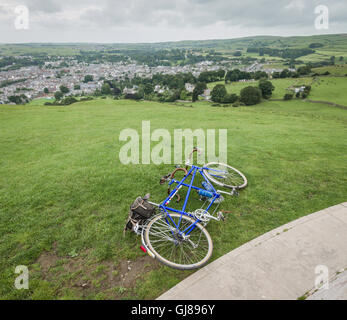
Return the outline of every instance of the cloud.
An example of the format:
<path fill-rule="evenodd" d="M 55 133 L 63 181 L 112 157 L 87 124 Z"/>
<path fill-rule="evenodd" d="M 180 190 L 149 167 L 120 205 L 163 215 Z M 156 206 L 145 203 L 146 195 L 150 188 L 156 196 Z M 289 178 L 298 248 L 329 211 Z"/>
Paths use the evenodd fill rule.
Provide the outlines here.
<path fill-rule="evenodd" d="M 297 10 L 301 11 L 305 8 L 305 4 L 304 1 L 300 0 L 295 0 L 291 1 L 286 7 L 285 5 L 285 9 L 290 10 Z"/>
<path fill-rule="evenodd" d="M 26 4 L 32 12 L 42 12 L 47 14 L 51 13 L 60 12 L 64 10 L 63 1 L 53 0 L 27 0 L 23 3 Z"/>
<path fill-rule="evenodd" d="M 22 0 L 21 4 L 27 5 L 30 10 L 30 25 L 33 31 L 26 35 L 37 41 L 51 41 L 55 39 L 62 41 L 99 41 L 107 42 L 118 41 L 161 41 L 199 38 L 203 39 L 209 37 L 216 38 L 260 34 L 277 34 L 290 35 L 313 34 L 317 32 L 314 28 L 315 15 L 314 10 L 319 3 L 329 7 L 331 26 L 330 33 L 347 32 L 347 2 L 338 0 L 238 0 L 97 0 L 76 0 L 72 1 L 62 0 Z M 10 31 L 0 35 L 0 41 L 4 42 L 21 37 L 8 25 L 8 17 L 0 12 L 0 28 Z"/>

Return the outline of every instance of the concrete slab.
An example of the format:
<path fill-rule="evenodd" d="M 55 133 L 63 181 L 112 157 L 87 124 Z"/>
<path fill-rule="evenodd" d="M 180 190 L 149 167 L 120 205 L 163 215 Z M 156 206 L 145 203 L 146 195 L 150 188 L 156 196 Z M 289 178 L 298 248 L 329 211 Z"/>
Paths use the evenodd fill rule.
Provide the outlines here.
<path fill-rule="evenodd" d="M 218 299 L 297 299 L 314 288 L 317 276 L 316 267 L 320 265 L 326 266 L 330 276 L 347 267 L 347 203 L 343 203 L 306 216 L 275 229 L 257 238 L 234 250 L 199 270 L 168 291 L 158 298 L 159 300 L 170 299 L 205 299 L 209 300 Z M 344 286 L 346 282 L 340 281 L 339 286 Z"/>

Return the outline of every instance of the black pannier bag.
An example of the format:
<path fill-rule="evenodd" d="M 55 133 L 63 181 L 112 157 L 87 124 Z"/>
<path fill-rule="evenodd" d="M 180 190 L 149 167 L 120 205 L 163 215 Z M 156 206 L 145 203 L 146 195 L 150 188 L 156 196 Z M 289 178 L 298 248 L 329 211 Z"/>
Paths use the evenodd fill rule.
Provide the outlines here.
<path fill-rule="evenodd" d="M 135 231 L 134 228 L 137 224 L 141 224 L 150 218 L 156 213 L 156 209 L 153 205 L 148 202 L 149 196 L 151 195 L 147 194 L 143 197 L 137 197 L 135 201 L 131 204 L 129 212 L 129 215 L 124 231 L 129 230 Z"/>

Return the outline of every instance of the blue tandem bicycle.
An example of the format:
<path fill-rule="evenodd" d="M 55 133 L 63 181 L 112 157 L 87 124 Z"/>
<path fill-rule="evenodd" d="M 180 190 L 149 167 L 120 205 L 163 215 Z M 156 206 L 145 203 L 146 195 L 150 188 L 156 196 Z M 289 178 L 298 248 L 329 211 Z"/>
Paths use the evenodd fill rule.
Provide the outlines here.
<path fill-rule="evenodd" d="M 161 179 L 161 184 L 167 181 L 169 185 L 168 192 L 168 196 L 159 204 L 148 201 L 151 204 L 158 207 L 160 213 L 150 218 L 143 224 L 137 228 L 136 233 L 141 235 L 142 244 L 141 249 L 146 252 L 153 258 L 170 267 L 183 270 L 187 270 L 199 268 L 206 264 L 212 254 L 213 246 L 212 240 L 210 235 L 206 229 L 206 225 L 212 220 L 219 221 L 224 219 L 222 212 L 218 210 L 220 204 L 223 200 L 222 193 L 231 196 L 239 193 L 237 190 L 247 187 L 247 180 L 243 173 L 236 169 L 226 164 L 215 162 L 211 162 L 201 167 L 189 164 L 192 153 L 199 150 L 195 147 L 186 163 L 186 168 L 176 168 L 172 173 L 165 176 Z M 187 211 L 187 203 L 194 189 L 203 201 L 201 208 L 191 211 Z M 178 193 L 182 188 L 186 188 L 186 194 L 182 208 L 175 208 L 171 204 L 174 198 L 177 197 L 179 202 L 180 197 Z M 177 171 L 183 171 L 184 177 L 180 180 L 176 180 L 174 177 Z M 197 187 L 194 183 L 199 175 L 202 187 Z M 216 189 L 214 185 L 228 189 L 228 191 Z M 172 185 L 176 186 L 172 189 L 170 189 Z"/>

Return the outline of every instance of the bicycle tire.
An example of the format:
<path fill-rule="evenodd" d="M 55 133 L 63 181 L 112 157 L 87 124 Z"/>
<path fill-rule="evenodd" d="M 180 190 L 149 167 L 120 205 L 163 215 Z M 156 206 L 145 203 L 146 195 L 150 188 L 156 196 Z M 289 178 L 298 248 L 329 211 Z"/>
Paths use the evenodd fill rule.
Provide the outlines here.
<path fill-rule="evenodd" d="M 206 168 L 211 169 L 209 170 L 203 169 L 203 171 L 207 178 L 212 182 L 220 186 L 232 189 L 233 188 L 238 189 L 242 189 L 246 187 L 248 183 L 247 179 L 243 173 L 235 168 L 234 168 L 229 165 L 222 163 L 214 162 L 210 162 L 203 167 Z M 218 166 L 219 168 L 223 168 L 223 167 L 227 168 L 227 172 L 231 174 L 235 174 L 236 172 L 237 177 L 234 178 L 235 182 L 236 182 L 240 181 L 240 183 L 236 183 L 230 184 L 224 183 L 221 178 L 221 180 L 218 180 L 216 176 L 213 176 L 208 172 L 211 171 L 213 166 Z M 243 181 L 241 183 L 240 177 Z"/>
<path fill-rule="evenodd" d="M 166 232 L 171 231 L 171 230 L 165 219 L 165 216 L 159 215 L 150 220 L 146 228 L 144 235 L 145 240 L 148 247 L 155 256 L 158 261 L 170 267 L 181 270 L 189 270 L 199 268 L 206 264 L 210 258 L 212 254 L 213 249 L 213 245 L 211 237 L 205 227 L 198 223 L 196 225 L 195 229 L 191 233 L 200 230 L 201 234 L 205 236 L 207 243 L 207 251 L 204 255 L 202 259 L 194 263 L 182 264 L 184 263 L 178 263 L 174 261 L 170 261 L 167 257 L 163 256 L 163 253 L 158 252 L 158 248 L 154 246 L 155 241 L 165 241 L 163 240 L 154 240 L 155 236 L 151 235 L 151 230 L 154 230 L 154 226 L 160 222 L 160 227 L 165 227 L 164 223 L 166 223 L 169 230 Z M 182 220 L 190 224 L 195 223 L 196 220 L 190 217 L 176 213 L 170 214 L 171 217 L 178 219 L 182 216 Z M 173 251 L 179 248 L 184 252 L 183 246 L 178 246 L 175 244 L 171 244 Z M 189 251 L 192 257 L 194 253 L 193 250 Z M 172 241 L 167 240 L 168 243 Z M 177 247 L 172 247 L 175 245 Z M 187 259 L 189 259 L 189 255 Z"/>

